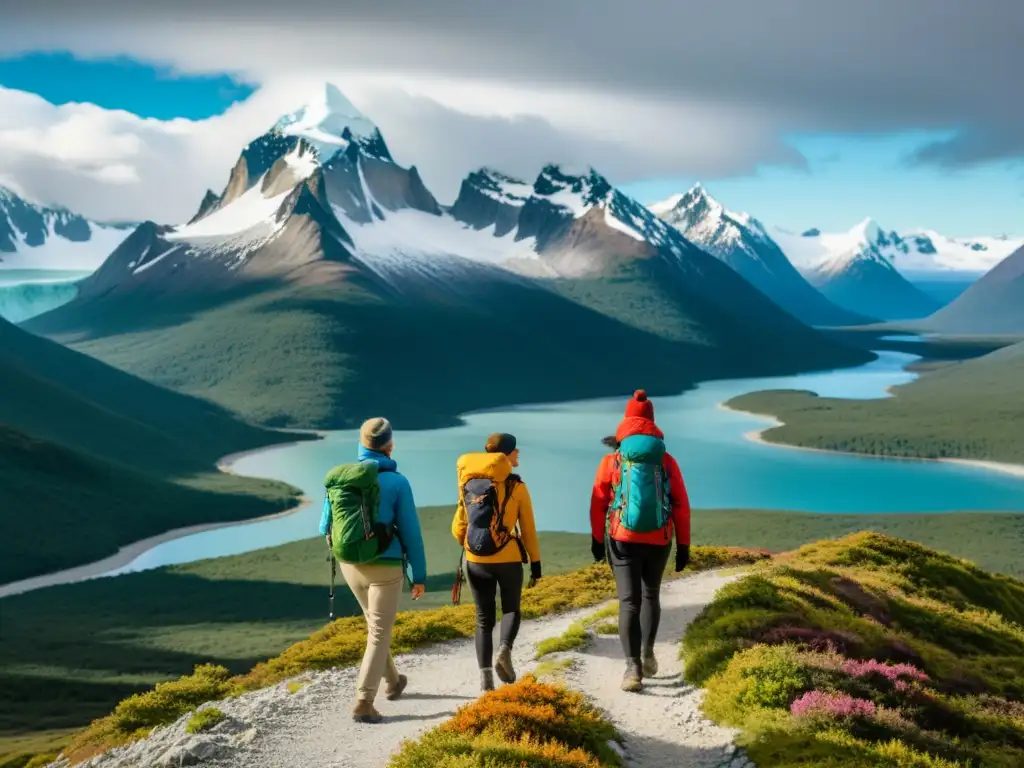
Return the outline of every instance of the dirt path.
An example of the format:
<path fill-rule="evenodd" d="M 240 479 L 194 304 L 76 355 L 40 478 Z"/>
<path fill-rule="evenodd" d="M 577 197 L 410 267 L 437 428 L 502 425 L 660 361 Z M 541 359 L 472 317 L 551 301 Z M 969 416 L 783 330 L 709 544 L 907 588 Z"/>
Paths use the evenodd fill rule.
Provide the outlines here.
<path fill-rule="evenodd" d="M 291 694 L 286 683 L 216 704 L 229 718 L 211 732 L 196 736 L 185 735 L 185 717 L 127 749 L 113 751 L 86 766 L 118 767 L 200 765 L 222 768 L 292 768 L 383 768 L 401 743 L 448 719 L 458 707 L 478 696 L 478 675 L 472 641 L 453 641 L 400 657 L 396 663 L 410 680 L 406 694 L 396 703 L 380 698 L 378 706 L 387 721 L 378 725 L 358 725 L 350 717 L 356 670 L 351 668 L 309 674 L 302 688 Z M 624 666 L 617 636 L 597 636 L 581 651 L 549 656 L 546 660 L 569 659 L 575 663 L 561 675 L 570 686 L 587 694 L 610 716 L 625 738 L 625 765 L 640 768 L 738 768 L 751 764 L 733 748 L 732 733 L 705 720 L 698 709 L 702 692 L 682 683 L 678 647 L 685 628 L 723 585 L 736 577 L 710 571 L 665 584 L 663 591 L 663 615 L 656 653 L 662 669 L 641 694 L 627 694 L 618 689 Z M 535 642 L 562 634 L 574 620 L 595 613 L 594 608 L 523 623 L 514 653 L 519 675 L 534 669 Z"/>

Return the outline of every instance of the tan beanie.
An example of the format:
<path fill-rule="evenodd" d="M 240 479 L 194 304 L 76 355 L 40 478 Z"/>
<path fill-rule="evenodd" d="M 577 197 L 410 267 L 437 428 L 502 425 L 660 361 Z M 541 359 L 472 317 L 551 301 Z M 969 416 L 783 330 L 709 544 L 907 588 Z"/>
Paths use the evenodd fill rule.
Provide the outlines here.
<path fill-rule="evenodd" d="M 360 429 L 360 443 L 369 450 L 380 451 L 388 445 L 392 441 L 393 433 L 391 423 L 385 418 L 381 417 L 377 417 L 366 420 L 362 425 Z"/>

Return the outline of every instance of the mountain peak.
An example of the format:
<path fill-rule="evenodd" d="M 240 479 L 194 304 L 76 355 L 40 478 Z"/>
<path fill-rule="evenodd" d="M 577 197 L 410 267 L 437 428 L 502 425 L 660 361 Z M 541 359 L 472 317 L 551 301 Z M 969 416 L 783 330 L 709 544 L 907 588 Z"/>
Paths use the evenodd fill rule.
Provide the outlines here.
<path fill-rule="evenodd" d="M 696 182 L 690 189 L 680 200 L 676 207 L 688 208 L 691 209 L 699 207 L 703 210 L 709 212 L 724 212 L 724 206 L 707 192 L 700 182 Z"/>
<path fill-rule="evenodd" d="M 548 163 L 541 171 L 534 184 L 534 191 L 539 195 L 550 196 L 562 191 L 575 193 L 584 205 L 593 205 L 605 199 L 613 190 L 610 183 L 592 167 L 585 169 L 567 169 L 563 166 Z"/>
<path fill-rule="evenodd" d="M 856 237 L 860 240 L 869 244 L 877 242 L 882 234 L 882 230 L 876 222 L 871 217 L 867 217 L 850 229 L 850 235 Z"/>
<path fill-rule="evenodd" d="M 352 103 L 337 86 L 328 82 L 318 87 L 301 107 L 279 119 L 273 128 L 286 136 L 297 136 L 303 138 L 315 148 L 322 162 L 326 162 L 336 153 L 345 149 L 354 141 L 365 147 L 374 146 L 377 154 L 385 153 L 386 158 L 390 159 L 378 127 L 358 109 Z"/>

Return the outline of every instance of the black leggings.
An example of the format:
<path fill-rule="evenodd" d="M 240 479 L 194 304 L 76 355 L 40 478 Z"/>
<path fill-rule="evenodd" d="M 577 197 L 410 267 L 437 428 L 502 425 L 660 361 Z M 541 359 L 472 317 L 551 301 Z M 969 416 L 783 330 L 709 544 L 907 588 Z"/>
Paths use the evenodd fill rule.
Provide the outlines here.
<path fill-rule="evenodd" d="M 480 563 L 468 562 L 467 567 L 468 581 L 475 601 L 477 622 L 475 641 L 478 664 L 481 669 L 492 667 L 493 647 L 493 632 L 496 622 L 496 593 L 500 590 L 502 614 L 500 637 L 502 645 L 512 646 L 518 633 L 521 619 L 520 604 L 523 581 L 523 569 L 521 563 Z"/>
<path fill-rule="evenodd" d="M 608 547 L 619 600 L 619 634 L 625 657 L 630 660 L 641 660 L 643 651 L 653 650 L 661 616 L 660 597 L 660 588 L 672 545 L 657 545 L 621 542 L 610 539 Z"/>

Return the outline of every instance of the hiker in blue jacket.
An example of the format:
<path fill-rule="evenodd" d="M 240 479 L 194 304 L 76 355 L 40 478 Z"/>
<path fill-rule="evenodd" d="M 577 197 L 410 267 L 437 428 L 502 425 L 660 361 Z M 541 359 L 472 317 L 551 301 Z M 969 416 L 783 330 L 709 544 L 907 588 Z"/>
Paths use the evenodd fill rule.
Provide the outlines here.
<path fill-rule="evenodd" d="M 380 494 L 378 522 L 396 528 L 396 536 L 382 554 L 371 562 L 362 564 L 339 562 L 343 577 L 359 603 L 367 622 L 367 646 L 357 680 L 357 701 L 353 711 L 355 721 L 373 723 L 383 720 L 373 704 L 383 677 L 386 684 L 385 695 L 390 701 L 399 698 L 407 684 L 407 676 L 398 673 L 390 651 L 391 634 L 398 607 L 404 575 L 404 564 L 407 559 L 412 572 L 412 599 L 417 600 L 425 593 L 426 559 L 421 529 L 409 479 L 397 471 L 397 462 L 391 458 L 394 444 L 391 424 L 384 417 L 366 420 L 361 428 L 358 461 L 377 463 Z M 325 498 L 319 531 L 331 545 L 332 510 L 329 499 Z"/>

